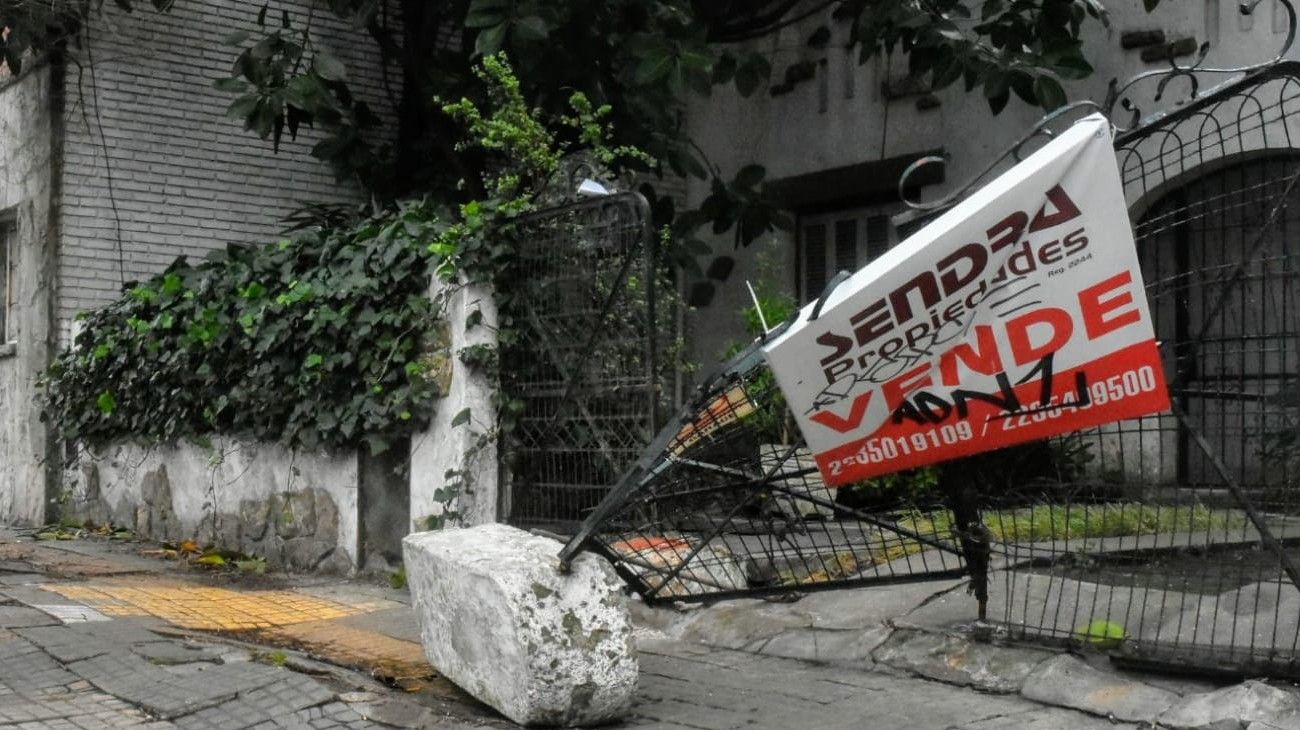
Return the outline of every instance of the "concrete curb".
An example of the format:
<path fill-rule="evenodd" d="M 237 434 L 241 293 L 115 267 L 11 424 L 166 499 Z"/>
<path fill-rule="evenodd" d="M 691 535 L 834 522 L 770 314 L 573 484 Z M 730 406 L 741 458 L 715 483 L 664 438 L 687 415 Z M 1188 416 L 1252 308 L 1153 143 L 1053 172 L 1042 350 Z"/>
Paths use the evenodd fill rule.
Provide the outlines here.
<path fill-rule="evenodd" d="M 947 581 L 861 588 L 808 595 L 793 603 L 776 603 L 755 599 L 723 601 L 708 606 L 653 608 L 635 600 L 632 617 L 640 632 L 706 646 L 894 674 L 900 673 L 989 693 L 1016 694 L 1045 706 L 1077 710 L 1106 719 L 1180 730 L 1269 730 L 1274 727 L 1300 729 L 1300 693 L 1295 688 L 1250 681 L 1225 687 L 1211 683 L 1116 670 L 1104 655 L 1077 655 L 977 639 L 974 627 L 957 619 L 971 615 L 961 581 Z"/>

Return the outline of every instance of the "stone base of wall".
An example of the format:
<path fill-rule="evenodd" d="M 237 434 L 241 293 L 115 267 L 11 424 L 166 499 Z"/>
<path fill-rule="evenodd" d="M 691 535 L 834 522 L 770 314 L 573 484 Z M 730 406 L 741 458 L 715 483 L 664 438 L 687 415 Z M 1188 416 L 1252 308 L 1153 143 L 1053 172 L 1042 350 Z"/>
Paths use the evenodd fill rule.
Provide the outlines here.
<path fill-rule="evenodd" d="M 98 453 L 85 452 L 64 474 L 63 516 L 131 528 L 145 538 L 170 541 L 193 539 L 202 544 L 264 557 L 273 569 L 338 573 L 350 573 L 358 568 L 358 456 L 294 453 L 275 446 L 223 440 L 206 449 L 190 445 L 148 448 L 123 445 Z"/>

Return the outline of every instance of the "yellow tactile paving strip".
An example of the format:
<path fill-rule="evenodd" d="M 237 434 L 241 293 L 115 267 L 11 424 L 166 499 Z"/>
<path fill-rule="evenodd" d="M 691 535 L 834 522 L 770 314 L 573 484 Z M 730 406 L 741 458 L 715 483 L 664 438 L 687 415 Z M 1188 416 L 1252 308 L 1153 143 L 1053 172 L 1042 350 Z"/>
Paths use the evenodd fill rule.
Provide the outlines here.
<path fill-rule="evenodd" d="M 263 631 L 259 635 L 273 642 L 307 649 L 334 662 L 368 670 L 373 674 L 390 680 L 407 690 L 416 690 L 435 673 L 426 659 L 421 645 L 330 621 L 317 621 L 277 627 Z"/>
<path fill-rule="evenodd" d="M 45 584 L 41 588 L 93 608 L 109 616 L 154 616 L 178 627 L 214 631 L 245 631 L 341 618 L 373 610 L 376 606 L 365 604 L 349 605 L 288 591 L 239 591 L 183 583 L 115 581 L 100 583 L 64 584 Z"/>

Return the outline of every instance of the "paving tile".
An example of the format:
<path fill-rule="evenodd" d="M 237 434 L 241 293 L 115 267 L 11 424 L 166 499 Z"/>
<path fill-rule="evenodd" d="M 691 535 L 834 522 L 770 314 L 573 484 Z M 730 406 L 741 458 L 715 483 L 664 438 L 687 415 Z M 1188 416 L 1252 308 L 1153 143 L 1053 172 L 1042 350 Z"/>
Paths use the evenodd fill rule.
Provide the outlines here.
<path fill-rule="evenodd" d="M 42 690 L 65 686 L 77 681 L 78 677 L 67 670 L 38 647 L 24 640 L 0 642 L 0 656 L 4 657 L 0 664 L 0 684 L 16 692 Z"/>
<path fill-rule="evenodd" d="M 0 606 L 0 628 L 9 629 L 53 625 L 59 623 L 57 619 L 42 611 L 26 606 L 14 605 L 12 606 Z"/>
<path fill-rule="evenodd" d="M 42 611 L 56 618 L 66 624 L 86 622 L 111 621 L 110 617 L 94 609 L 85 606 L 65 604 L 31 604 L 32 608 Z"/>
<path fill-rule="evenodd" d="M 289 591 L 240 591 L 187 583 L 122 578 L 103 582 L 68 584 L 50 584 L 42 587 L 67 599 L 81 602 L 104 614 L 115 616 L 153 616 L 179 627 L 201 630 L 244 631 L 315 621 L 337 619 L 370 610 L 371 605 L 354 606 Z"/>
<path fill-rule="evenodd" d="M 160 718 L 169 719 L 184 715 L 234 699 L 241 692 L 273 682 L 288 671 L 259 664 L 215 665 L 185 676 L 178 676 L 133 654 L 108 654 L 69 664 L 68 668 L 104 691 L 144 708 Z"/>
<path fill-rule="evenodd" d="M 331 701 L 334 693 L 309 677 L 297 674 L 290 674 L 266 686 L 240 693 L 237 698 L 176 719 L 175 724 L 183 730 L 236 730 L 271 723 L 271 727 L 278 727 L 277 722 L 302 725 L 308 724 L 306 720 L 289 717 L 295 713 Z"/>
<path fill-rule="evenodd" d="M 116 651 L 125 650 L 123 646 L 95 637 L 71 631 L 67 626 L 59 625 L 13 630 L 16 634 L 31 642 L 59 661 L 66 663 L 85 659 Z"/>
<path fill-rule="evenodd" d="M 7 727 L 74 728 L 78 730 L 100 730 L 106 728 L 150 728 L 154 730 L 166 730 L 169 726 L 154 720 L 138 709 L 112 696 L 89 689 L 74 692 L 60 693 L 38 693 L 26 696 L 22 700 L 0 703 L 0 725 Z"/>
<path fill-rule="evenodd" d="M 132 645 L 130 651 L 154 664 L 163 665 L 187 664 L 196 662 L 221 663 L 224 652 L 221 648 L 192 645 L 177 641 L 161 641 L 156 642 L 136 644 Z"/>
<path fill-rule="evenodd" d="M 428 662 L 420 643 L 396 639 L 381 633 L 347 626 L 338 621 L 316 621 L 269 629 L 261 633 L 275 643 L 287 642 L 293 645 L 304 647 L 336 664 L 362 669 L 376 675 L 408 683 L 413 687 L 433 676 L 434 671 Z"/>

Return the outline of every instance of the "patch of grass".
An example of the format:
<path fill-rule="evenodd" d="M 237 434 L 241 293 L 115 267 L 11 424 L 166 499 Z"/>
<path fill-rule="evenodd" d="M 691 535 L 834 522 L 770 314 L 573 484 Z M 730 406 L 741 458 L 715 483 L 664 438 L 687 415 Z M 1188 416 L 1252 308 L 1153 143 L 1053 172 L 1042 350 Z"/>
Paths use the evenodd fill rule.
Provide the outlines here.
<path fill-rule="evenodd" d="M 982 520 L 996 542 L 1038 542 L 1054 540 L 1169 534 L 1173 533 L 1239 529 L 1246 524 L 1246 516 L 1238 510 L 1213 509 L 1200 505 L 1170 507 L 1131 502 L 1059 505 L 1044 504 L 1009 510 L 984 512 Z M 874 545 L 865 553 L 847 552 L 821 558 L 820 563 L 807 566 L 804 571 L 788 570 L 779 575 L 781 584 L 791 586 L 832 581 L 851 576 L 870 566 L 891 562 L 923 551 L 929 547 L 910 538 L 895 536 L 882 544 Z M 941 540 L 953 540 L 953 516 L 948 510 L 910 512 L 897 520 L 898 527 Z"/>
<path fill-rule="evenodd" d="M 1199 504 L 1186 506 L 1162 506 L 1133 502 L 1110 502 L 1112 503 L 1057 505 L 1044 504 L 1004 511 L 988 511 L 983 514 L 983 522 L 996 542 L 1038 542 L 1056 540 L 1151 535 L 1235 529 L 1243 527 L 1247 518 L 1238 510 L 1212 509 Z M 899 520 L 900 527 L 942 539 L 952 539 L 953 518 L 949 511 L 913 512 Z M 923 550 L 924 546 L 914 541 L 906 540 L 883 550 L 881 556 L 887 561 Z"/>
<path fill-rule="evenodd" d="M 282 651 L 275 650 L 270 652 L 260 653 L 255 656 L 256 660 L 262 663 L 279 667 L 283 667 L 287 663 L 288 657 L 286 653 Z"/>
<path fill-rule="evenodd" d="M 251 573 L 261 575 L 265 573 L 267 568 L 267 563 L 265 557 L 250 557 L 250 558 L 234 560 L 234 564 L 241 573 Z"/>
<path fill-rule="evenodd" d="M 404 566 L 389 574 L 388 578 L 390 586 L 395 589 L 404 589 L 407 585 L 407 576 Z"/>
<path fill-rule="evenodd" d="M 1119 502 L 1090 505 L 1039 505 L 1006 513 L 985 514 L 984 521 L 997 540 L 1005 542 L 1028 542 L 1050 540 L 1169 534 L 1181 532 L 1197 532 L 1241 528 L 1247 519 L 1239 510 L 1211 509 L 1200 504 L 1188 506 L 1161 506 L 1131 502 Z"/>

